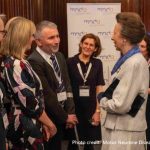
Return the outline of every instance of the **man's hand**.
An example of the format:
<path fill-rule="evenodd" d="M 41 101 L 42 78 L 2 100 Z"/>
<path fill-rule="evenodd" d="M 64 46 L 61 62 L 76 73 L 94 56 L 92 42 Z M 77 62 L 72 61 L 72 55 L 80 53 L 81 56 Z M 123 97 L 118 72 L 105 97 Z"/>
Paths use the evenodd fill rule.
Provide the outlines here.
<path fill-rule="evenodd" d="M 73 128 L 75 124 L 76 125 L 78 122 L 78 120 L 75 114 L 69 114 L 67 119 L 66 122 L 66 128 Z"/>

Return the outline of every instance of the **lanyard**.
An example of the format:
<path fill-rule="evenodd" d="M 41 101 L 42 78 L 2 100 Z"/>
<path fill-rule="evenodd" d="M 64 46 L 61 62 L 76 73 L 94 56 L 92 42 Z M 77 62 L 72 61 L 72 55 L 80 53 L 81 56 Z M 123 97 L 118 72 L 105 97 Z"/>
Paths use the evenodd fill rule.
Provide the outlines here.
<path fill-rule="evenodd" d="M 89 65 L 85 76 L 83 74 L 80 63 L 78 63 L 77 66 L 80 74 L 84 82 L 84 85 L 87 80 L 87 78 L 90 72 L 92 66 L 91 62 Z"/>

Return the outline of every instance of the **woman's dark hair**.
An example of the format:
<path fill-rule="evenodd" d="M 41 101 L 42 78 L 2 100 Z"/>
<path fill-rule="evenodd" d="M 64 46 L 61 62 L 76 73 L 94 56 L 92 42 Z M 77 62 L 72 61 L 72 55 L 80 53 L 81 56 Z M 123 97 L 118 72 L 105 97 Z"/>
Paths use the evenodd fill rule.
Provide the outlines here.
<path fill-rule="evenodd" d="M 147 34 L 145 35 L 143 40 L 145 41 L 147 45 L 147 49 L 149 58 L 150 58 L 150 34 L 149 33 L 145 33 Z"/>
<path fill-rule="evenodd" d="M 97 56 L 100 54 L 102 49 L 100 39 L 99 37 L 91 33 L 87 33 L 89 34 L 86 34 L 81 38 L 80 43 L 83 43 L 87 38 L 94 39 L 95 43 L 95 47 L 96 51 L 94 52 L 92 56 L 96 57 Z M 82 50 L 79 43 L 79 52 L 80 54 Z"/>
<path fill-rule="evenodd" d="M 140 17 L 137 13 L 129 12 L 120 12 L 122 13 L 118 13 L 116 16 L 117 23 L 121 24 L 122 28 L 121 33 L 121 35 L 125 38 L 132 44 L 136 44 L 140 42 L 144 37 L 145 33 L 145 26 L 142 21 Z"/>

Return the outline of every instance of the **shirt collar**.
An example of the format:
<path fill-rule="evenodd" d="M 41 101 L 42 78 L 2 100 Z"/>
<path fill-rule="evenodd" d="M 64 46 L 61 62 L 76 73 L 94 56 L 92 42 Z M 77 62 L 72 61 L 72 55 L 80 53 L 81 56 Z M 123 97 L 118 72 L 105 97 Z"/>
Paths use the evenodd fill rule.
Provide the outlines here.
<path fill-rule="evenodd" d="M 49 59 L 51 55 L 46 53 L 47 52 L 45 52 L 37 46 L 36 49 L 41 55 L 44 59 L 48 60 Z"/>

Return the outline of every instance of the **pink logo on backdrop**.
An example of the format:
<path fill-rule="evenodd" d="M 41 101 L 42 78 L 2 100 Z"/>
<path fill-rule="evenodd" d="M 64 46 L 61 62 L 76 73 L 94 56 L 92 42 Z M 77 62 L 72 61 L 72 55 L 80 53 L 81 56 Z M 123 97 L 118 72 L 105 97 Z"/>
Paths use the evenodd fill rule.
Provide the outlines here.
<path fill-rule="evenodd" d="M 84 32 L 83 31 L 79 32 L 71 32 L 70 35 L 74 37 L 81 37 L 87 33 L 88 32 Z"/>
<path fill-rule="evenodd" d="M 107 8 L 103 7 L 101 7 L 97 8 L 98 11 L 102 13 L 106 13 L 104 14 L 108 13 L 109 14 L 114 12 L 114 9 L 111 7 L 105 7 Z"/>
<path fill-rule="evenodd" d="M 100 19 L 84 19 L 83 22 L 84 24 L 89 25 L 103 25 Z"/>
<path fill-rule="evenodd" d="M 97 32 L 98 36 L 106 38 L 111 38 L 112 34 L 112 32 L 110 31 L 101 31 Z"/>
<path fill-rule="evenodd" d="M 118 58 L 118 56 L 109 54 L 107 55 L 106 53 L 105 55 L 101 55 L 98 57 L 102 60 L 109 61 L 116 61 Z"/>
<path fill-rule="evenodd" d="M 71 9 L 70 7 L 70 12 L 77 13 L 82 13 L 80 14 L 84 13 L 87 13 L 87 8 L 83 7 L 72 7 Z"/>

